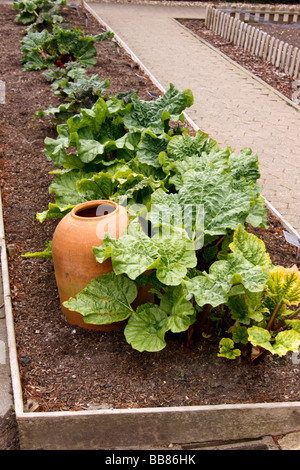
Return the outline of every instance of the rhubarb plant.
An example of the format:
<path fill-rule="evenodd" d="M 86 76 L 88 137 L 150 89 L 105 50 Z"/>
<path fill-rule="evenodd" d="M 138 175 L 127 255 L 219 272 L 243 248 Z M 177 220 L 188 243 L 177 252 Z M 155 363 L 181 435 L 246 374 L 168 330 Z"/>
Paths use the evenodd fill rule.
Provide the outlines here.
<path fill-rule="evenodd" d="M 109 88 L 109 81 L 100 79 L 99 75 L 94 75 L 91 77 L 80 76 L 72 82 L 67 78 L 64 83 L 55 94 L 62 95 L 64 102 L 57 107 L 51 105 L 45 110 L 40 110 L 34 114 L 34 119 L 51 116 L 53 122 L 62 123 L 66 121 L 71 117 L 81 111 L 81 108 L 89 109 L 93 106 L 100 96 L 106 96 L 107 92 L 107 88 Z"/>
<path fill-rule="evenodd" d="M 165 190 L 165 182 L 166 176 L 160 165 L 152 164 L 152 160 L 157 157 L 157 152 L 165 149 L 172 135 L 172 131 L 164 133 L 165 126 L 169 127 L 170 120 L 183 111 L 185 106 L 191 102 L 190 92 L 175 90 L 173 85 L 163 98 L 151 103 L 160 124 L 156 123 L 156 131 L 161 134 L 154 134 L 152 127 L 130 131 L 125 124 L 126 118 L 132 115 L 131 121 L 148 105 L 137 97 L 132 91 L 111 97 L 99 97 L 91 109 L 82 108 L 78 114 L 71 117 L 64 123 L 57 126 L 57 139 L 46 137 L 45 142 L 45 154 L 58 168 L 57 180 L 50 185 L 50 192 L 55 192 L 55 203 L 50 203 L 47 210 L 37 214 L 38 220 L 43 221 L 47 218 L 61 218 L 79 202 L 106 197 L 119 203 L 127 203 L 133 209 L 134 205 L 140 205 L 145 206 L 149 201 L 152 193 L 158 189 Z M 165 112 L 165 108 L 172 109 L 176 115 Z M 176 95 L 178 101 L 176 105 Z"/>
<path fill-rule="evenodd" d="M 117 240 L 107 233 L 100 247 L 94 247 L 93 251 L 97 261 L 101 263 L 110 257 L 112 263 L 113 269 L 116 274 L 126 274 L 130 279 L 134 280 L 140 275 L 149 270 L 155 269 L 157 278 L 159 281 L 168 286 L 178 286 L 187 273 L 188 268 L 196 267 L 197 261 L 193 243 L 189 238 L 187 233 L 182 229 L 165 226 L 161 232 L 155 234 L 151 237 L 146 234 L 140 223 L 134 220 Z"/>
<path fill-rule="evenodd" d="M 248 225 L 267 227 L 267 214 L 258 181 L 260 175 L 257 155 L 246 148 L 235 154 L 230 147 L 221 150 L 217 143 L 200 130 L 193 135 L 183 127 L 185 109 L 194 103 L 191 90 L 178 90 L 171 84 L 169 90 L 156 100 L 142 101 L 135 90 L 111 96 L 107 93 L 109 81 L 100 79 L 99 75 L 87 76 L 86 68 L 96 64 L 94 43 L 114 37 L 111 32 L 90 37 L 77 28 L 67 29 L 55 24 L 63 21 L 59 11 L 65 0 L 14 0 L 14 8 L 20 11 L 15 20 L 29 26 L 21 42 L 24 70 L 46 70 L 45 75 L 53 90 L 62 100 L 61 105 L 36 112 L 35 117 L 49 117 L 58 123 L 56 139 L 45 138 L 45 156 L 55 164 L 54 179 L 49 188 L 55 197 L 46 210 L 36 215 L 41 222 L 49 218 L 61 219 L 77 204 L 90 200 L 107 199 L 126 205 L 130 216 L 130 223 L 118 240 L 107 233 L 101 245 L 92 249 L 99 264 L 110 258 L 114 271 L 92 280 L 79 294 L 63 303 L 66 307 L 81 314 L 87 324 L 101 324 L 125 321 L 124 337 L 135 350 L 152 352 L 159 351 L 167 345 L 166 333 L 186 333 L 189 345 L 196 338 L 209 336 L 219 343 L 219 356 L 230 359 L 249 354 L 252 361 L 265 352 L 282 356 L 300 347 L 300 273 L 296 267 L 288 268 L 273 265 L 262 240 L 247 232 Z M 155 296 L 155 302 L 134 306 L 141 286 L 147 286 Z M 31 258 L 52 258 L 51 240 L 42 252 L 24 254 Z"/>
<path fill-rule="evenodd" d="M 212 264 L 208 273 L 195 270 L 197 261 L 188 236 L 178 230 L 162 232 L 150 238 L 136 221 L 129 226 L 117 241 L 107 234 L 101 247 L 94 247 L 95 257 L 100 263 L 111 257 L 114 272 L 110 275 L 108 287 L 106 276 L 100 276 L 75 297 L 64 303 L 66 307 L 83 314 L 84 321 L 100 324 L 114 321 L 111 304 L 105 311 L 103 304 L 106 298 L 96 293 L 96 284 L 112 292 L 119 291 L 118 282 L 129 282 L 131 286 L 149 285 L 156 295 L 157 303 L 147 303 L 136 308 L 126 306 L 126 314 L 127 324 L 124 332 L 126 339 L 131 346 L 140 351 L 159 351 L 166 346 L 165 335 L 167 331 L 178 333 L 204 326 L 207 335 L 206 323 L 223 322 L 227 333 L 220 341 L 219 357 L 234 359 L 250 349 L 252 361 L 265 351 L 282 356 L 291 351 L 297 351 L 300 345 L 300 321 L 295 319 L 300 309 L 288 310 L 289 306 L 300 306 L 300 274 L 297 268 L 274 267 L 262 241 L 239 226 L 234 232 L 233 241 L 229 246 L 227 257 Z M 115 289 L 111 289 L 111 281 L 115 282 Z M 216 333 L 211 325 L 212 335 Z"/>
<path fill-rule="evenodd" d="M 300 274 L 297 268 L 274 267 L 266 251 L 264 242 L 240 227 L 235 231 L 233 241 L 229 246 L 231 251 L 225 259 L 215 262 L 210 268 L 209 273 L 203 272 L 193 278 L 185 281 L 186 288 L 195 300 L 198 306 L 203 308 L 209 305 L 210 309 L 214 309 L 214 318 L 220 306 L 225 306 L 229 313 L 231 322 L 230 326 L 227 331 L 231 332 L 230 344 L 232 348 L 224 347 L 224 341 L 220 342 L 220 355 L 232 359 L 232 350 L 234 343 L 241 345 L 251 345 L 253 360 L 266 350 L 280 356 L 284 355 L 289 351 L 297 351 L 300 345 L 299 321 L 294 319 L 299 313 L 300 309 L 288 310 L 287 306 L 300 306 Z M 206 321 L 210 320 L 208 314 Z M 279 328 L 283 330 L 278 333 Z M 225 344 L 229 344 L 228 340 Z"/>
<path fill-rule="evenodd" d="M 95 36 L 90 36 L 84 35 L 83 31 L 79 28 L 67 29 L 63 28 L 58 25 L 54 25 L 51 33 L 44 29 L 40 32 L 29 32 L 21 41 L 22 62 L 24 66 L 25 71 L 46 69 L 54 64 L 58 67 L 64 67 L 65 64 L 71 61 L 76 61 L 85 67 L 90 67 L 96 64 L 96 59 L 97 51 L 94 45 L 96 43 L 113 37 L 113 33 L 109 31 Z"/>
<path fill-rule="evenodd" d="M 43 29 L 49 24 L 53 24 L 64 21 L 61 15 L 61 10 L 63 6 L 67 5 L 66 0 L 13 0 L 13 8 L 19 11 L 15 18 L 15 22 L 20 23 L 26 25 L 31 25 L 37 28 Z"/>

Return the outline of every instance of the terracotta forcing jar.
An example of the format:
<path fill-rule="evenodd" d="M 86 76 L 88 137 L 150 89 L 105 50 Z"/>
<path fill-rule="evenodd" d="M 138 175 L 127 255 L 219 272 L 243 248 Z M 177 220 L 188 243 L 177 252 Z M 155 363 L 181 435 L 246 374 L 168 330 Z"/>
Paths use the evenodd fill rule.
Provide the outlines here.
<path fill-rule="evenodd" d="M 59 222 L 54 233 L 52 244 L 52 253 L 56 280 L 61 304 L 71 297 L 75 297 L 91 280 L 103 274 L 113 271 L 111 260 L 107 259 L 102 263 L 97 263 L 91 247 L 101 245 L 106 233 L 116 238 L 120 237 L 130 221 L 125 207 L 119 205 L 111 201 L 99 200 L 79 204 Z M 84 322 L 81 314 L 69 310 L 62 305 L 62 311 L 68 323 L 95 330 L 108 330 L 124 328 L 123 322 L 116 322 L 109 325 L 92 325 Z"/>

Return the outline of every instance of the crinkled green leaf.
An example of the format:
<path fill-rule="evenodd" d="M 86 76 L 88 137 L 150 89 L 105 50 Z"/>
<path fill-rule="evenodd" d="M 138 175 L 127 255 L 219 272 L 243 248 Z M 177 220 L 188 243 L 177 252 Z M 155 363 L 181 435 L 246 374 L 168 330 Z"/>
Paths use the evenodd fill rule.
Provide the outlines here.
<path fill-rule="evenodd" d="M 77 187 L 77 183 L 83 179 L 89 177 L 93 177 L 93 174 L 88 174 L 84 173 L 79 170 L 73 170 L 61 174 L 50 184 L 49 191 L 50 193 L 55 192 L 55 202 L 60 209 L 64 210 L 73 205 L 74 206 L 81 203 L 85 202 L 89 200 L 85 195 L 78 192 Z"/>
<path fill-rule="evenodd" d="M 238 343 L 247 344 L 248 342 L 248 336 L 247 327 L 239 325 L 235 325 L 232 332 L 232 338 L 234 342 L 234 343 Z"/>
<path fill-rule="evenodd" d="M 156 269 L 156 275 L 159 280 L 167 285 L 178 285 L 185 276 L 189 267 L 195 267 L 197 263 L 193 245 L 183 230 L 174 231 L 171 227 L 167 227 L 165 232 L 161 235 L 159 234 L 152 238 L 148 237 L 143 230 L 140 224 L 134 222 L 129 225 L 120 238 L 114 239 L 107 234 L 101 246 L 93 249 L 97 261 L 101 263 L 110 256 L 115 274 L 126 273 L 131 279 L 135 279 L 147 270 Z"/>
<path fill-rule="evenodd" d="M 221 150 L 214 148 L 209 153 L 203 152 L 202 153 L 201 157 L 196 154 L 183 156 L 181 160 L 172 160 L 172 156 L 160 154 L 159 159 L 166 172 L 170 172 L 172 175 L 170 178 L 178 191 L 184 183 L 183 179 L 185 174 L 193 170 L 197 172 L 203 172 L 206 170 L 213 169 L 224 172 L 226 169 L 228 174 L 228 161 L 231 150 L 228 148 Z"/>
<path fill-rule="evenodd" d="M 173 171 L 178 172 L 182 175 L 189 170 L 203 171 L 208 166 L 212 166 L 216 169 L 221 169 L 230 174 L 234 179 L 239 180 L 243 179 L 249 182 L 255 183 L 260 176 L 257 154 L 252 154 L 252 149 L 242 149 L 240 153 L 235 155 L 229 147 L 220 150 L 217 143 L 208 138 L 208 135 L 199 130 L 194 137 L 185 131 L 181 136 L 173 136 L 168 145 L 165 156 L 161 155 L 161 163 Z"/>
<path fill-rule="evenodd" d="M 299 348 L 300 344 L 300 333 L 294 330 L 286 330 L 279 333 L 273 339 L 269 331 L 260 327 L 254 326 L 248 329 L 248 334 L 249 340 L 253 346 L 262 348 L 267 350 L 274 354 L 281 356 L 285 355 L 290 351 L 297 352 Z"/>
<path fill-rule="evenodd" d="M 209 200 L 214 194 L 210 191 L 211 174 L 215 179 L 219 176 L 222 180 L 213 183 L 222 195 L 219 200 L 219 205 L 223 199 L 227 205 L 227 212 L 221 210 L 221 214 L 225 213 L 225 219 L 229 215 L 233 220 L 238 216 L 241 222 L 246 221 L 254 226 L 267 226 L 267 211 L 264 204 L 264 200 L 259 194 L 260 188 L 256 185 L 256 180 L 259 176 L 257 155 L 253 155 L 251 149 L 244 149 L 236 156 L 229 147 L 221 150 L 207 140 L 207 136 L 199 130 L 194 138 L 184 132 L 182 136 L 174 136 L 169 142 L 166 152 L 159 153 L 159 160 L 170 181 L 178 191 L 186 189 L 189 195 L 193 192 L 192 199 L 204 197 L 204 202 L 209 192 Z M 241 209 L 240 214 L 236 214 L 231 206 L 233 201 L 238 199 L 241 194 Z M 216 200 L 212 205 L 218 210 L 219 206 Z M 199 184 L 199 180 L 204 182 Z"/>
<path fill-rule="evenodd" d="M 142 163 L 145 163 L 156 168 L 160 168 L 161 166 L 158 159 L 158 156 L 161 151 L 165 150 L 169 140 L 165 137 L 163 135 L 157 136 L 151 132 L 147 131 L 142 137 L 138 147 L 137 156 L 138 160 Z"/>
<path fill-rule="evenodd" d="M 70 310 L 80 313 L 83 317 L 84 322 L 91 324 L 109 324 L 115 322 L 126 320 L 133 312 L 131 304 L 135 299 L 137 295 L 137 289 L 135 283 L 125 276 L 117 276 L 113 273 L 107 273 L 93 280 L 79 293 L 74 297 L 64 302 L 63 305 Z"/>
<path fill-rule="evenodd" d="M 258 158 L 257 154 L 253 154 L 251 149 L 247 148 L 241 150 L 240 154 L 236 154 L 232 153 L 229 158 L 229 162 L 231 173 L 234 178 L 238 180 L 244 177 L 248 181 L 256 182 L 260 177 L 259 165 Z"/>
<path fill-rule="evenodd" d="M 156 352 L 162 350 L 166 345 L 165 334 L 168 329 L 167 324 L 167 315 L 158 305 L 152 304 L 145 304 L 138 307 L 136 311 L 130 317 L 124 331 L 124 334 L 127 341 L 133 348 L 141 352 L 147 351 L 150 352 Z"/>
<path fill-rule="evenodd" d="M 64 208 L 65 209 L 58 208 L 60 207 L 56 204 L 50 203 L 48 205 L 48 209 L 42 212 L 37 213 L 36 215 L 37 221 L 38 219 L 41 223 L 50 218 L 57 219 L 62 219 L 66 214 L 72 210 L 75 205 L 71 205 Z"/>
<path fill-rule="evenodd" d="M 113 180 L 113 176 L 109 173 L 105 172 L 101 172 L 98 174 L 96 174 L 89 178 L 83 178 L 76 183 L 76 188 L 79 194 L 84 195 L 85 200 L 108 200 L 115 191 L 116 187 L 116 184 Z"/>
<path fill-rule="evenodd" d="M 232 284 L 232 275 L 230 269 L 230 265 L 225 261 L 219 261 L 211 265 L 215 267 L 214 271 L 207 274 L 204 272 L 200 275 L 185 281 L 185 284 L 189 293 L 194 296 L 197 304 L 201 307 L 207 304 L 215 307 L 226 302 L 228 298 L 229 291 Z"/>
<path fill-rule="evenodd" d="M 182 161 L 186 157 L 190 157 L 195 156 L 200 157 L 203 151 L 208 148 L 209 144 L 209 139 L 208 135 L 199 130 L 195 136 L 190 135 L 188 131 L 184 131 L 182 135 L 174 136 L 169 142 L 166 150 L 168 156 L 168 160 L 175 161 Z"/>
<path fill-rule="evenodd" d="M 165 123 L 172 119 L 176 121 L 181 118 L 181 114 L 185 109 L 193 104 L 193 98 L 191 90 L 177 90 L 172 83 L 168 90 L 158 99 L 151 101 L 144 101 L 139 99 L 137 95 L 132 97 L 133 106 L 130 113 L 124 117 L 125 126 L 131 131 L 142 130 L 149 128 L 156 134 L 161 134 L 165 129 Z"/>
<path fill-rule="evenodd" d="M 196 320 L 196 314 L 195 309 L 190 301 L 186 299 L 187 294 L 187 290 L 184 286 L 180 285 L 175 287 L 169 287 L 163 295 L 159 295 L 160 299 L 160 308 L 165 311 L 168 316 L 167 321 L 167 325 L 168 329 L 174 333 L 178 333 L 187 330 L 192 323 Z"/>
<path fill-rule="evenodd" d="M 208 274 L 204 272 L 199 276 L 185 281 L 189 293 L 194 295 L 195 299 L 199 306 L 203 306 L 207 303 L 214 307 L 227 302 L 231 287 L 235 284 L 242 284 L 248 291 L 259 293 L 263 291 L 270 277 L 269 270 L 271 262 L 266 253 L 264 245 L 261 240 L 246 231 L 240 226 L 234 233 L 234 240 L 230 245 L 232 252 L 228 254 L 227 258 L 213 263 L 210 268 Z M 245 311 L 240 313 L 245 322 L 249 321 L 247 318 L 247 312 Z M 230 303 L 235 302 L 231 297 Z"/>
<path fill-rule="evenodd" d="M 267 252 L 264 242 L 254 235 L 250 233 L 243 229 L 240 225 L 234 232 L 233 242 L 229 246 L 233 254 L 240 254 L 248 261 L 253 265 L 262 267 L 264 269 L 270 269 L 272 263 L 269 255 Z"/>
<path fill-rule="evenodd" d="M 252 201 L 254 196 L 251 188 L 240 188 L 236 187 L 233 179 L 230 175 L 212 168 L 206 168 L 203 172 L 191 170 L 185 173 L 183 177 L 183 184 L 177 193 L 171 194 L 164 194 L 159 190 L 152 195 L 151 202 L 151 206 L 147 218 L 155 224 L 159 223 L 157 215 L 160 212 L 162 218 L 166 220 L 174 220 L 175 225 L 181 224 L 192 237 L 192 232 L 197 232 L 196 238 L 207 235 L 213 236 L 218 235 L 226 235 L 229 230 L 235 230 L 240 224 L 244 224 L 249 213 Z M 193 215 L 189 214 L 192 209 Z"/>
<path fill-rule="evenodd" d="M 159 256 L 157 248 L 152 242 L 150 238 L 146 235 L 139 224 L 130 224 L 126 231 L 125 230 L 120 238 L 115 239 L 108 234 L 107 233 L 100 247 L 94 247 L 93 251 L 97 261 L 101 263 L 111 257 L 113 268 L 116 274 L 126 273 L 133 280 L 146 271 L 146 270 L 151 269 L 155 266 Z"/>
<path fill-rule="evenodd" d="M 224 357 L 228 359 L 234 359 L 239 356 L 240 356 L 241 352 L 239 349 L 233 349 L 234 347 L 234 342 L 229 338 L 222 338 L 219 344 L 220 349 L 219 350 L 218 357 Z"/>
<path fill-rule="evenodd" d="M 253 196 L 252 192 L 248 187 L 248 191 L 242 190 L 233 186 L 232 176 L 210 169 L 203 172 L 190 171 L 185 174 L 183 178 L 183 185 L 178 194 L 179 202 L 182 207 L 190 204 L 197 205 L 203 205 L 205 218 L 204 219 L 204 234 L 215 235 L 226 234 L 228 229 L 235 230 L 239 224 L 244 223 L 249 212 L 251 201 Z"/>
<path fill-rule="evenodd" d="M 285 268 L 281 266 L 278 266 L 270 270 L 271 279 L 268 283 L 268 291 L 271 296 L 275 299 L 277 303 L 284 303 L 287 305 L 298 305 L 300 302 L 300 273 L 296 265 L 291 268 Z"/>

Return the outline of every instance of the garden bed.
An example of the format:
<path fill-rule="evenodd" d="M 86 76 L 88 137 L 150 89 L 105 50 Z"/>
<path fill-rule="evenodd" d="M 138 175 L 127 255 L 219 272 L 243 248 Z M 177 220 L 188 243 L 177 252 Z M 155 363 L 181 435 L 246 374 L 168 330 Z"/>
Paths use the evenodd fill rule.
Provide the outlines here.
<path fill-rule="evenodd" d="M 300 401 L 299 362 L 295 354 L 280 358 L 269 355 L 255 365 L 241 358 L 231 361 L 217 356 L 218 345 L 206 338 L 192 349 L 185 347 L 186 335 L 169 335 L 166 349 L 156 353 L 140 353 L 127 344 L 123 332 L 95 332 L 66 324 L 62 317 L 56 286 L 52 261 L 21 258 L 25 252 L 43 250 L 46 241 L 52 238 L 57 221 L 48 219 L 42 224 L 35 219 L 35 214 L 47 208 L 49 200 L 48 188 L 53 176 L 48 173 L 55 168 L 44 156 L 44 137 L 55 137 L 55 126 L 46 120 L 34 120 L 33 114 L 40 109 L 46 109 L 49 104 L 55 105 L 57 99 L 40 72 L 24 72 L 20 63 L 21 55 L 19 44 L 23 27 L 14 23 L 15 13 L 10 6 L 3 5 L 1 9 L 1 44 L 5 54 L 1 55 L 0 79 L 6 83 L 6 104 L 1 106 L 2 113 L 0 122 L 1 152 L 0 168 L 6 243 L 14 247 L 9 258 L 9 271 L 15 332 L 25 410 L 31 412 L 46 412 L 164 408 L 199 406 L 203 405 L 285 403 Z M 109 79 L 112 93 L 138 88 L 140 99 L 151 99 L 150 93 L 161 94 L 125 53 L 105 41 L 98 45 L 98 64 L 90 71 Z M 300 263 L 295 257 L 295 249 L 286 243 L 278 220 L 269 213 L 269 229 L 252 229 L 254 233 L 264 240 L 273 262 L 288 267 Z M 81 26 L 87 34 L 98 34 L 99 26 L 90 15 L 87 24 L 80 8 L 80 18 L 75 9 L 66 8 L 63 13 L 68 21 Z"/>

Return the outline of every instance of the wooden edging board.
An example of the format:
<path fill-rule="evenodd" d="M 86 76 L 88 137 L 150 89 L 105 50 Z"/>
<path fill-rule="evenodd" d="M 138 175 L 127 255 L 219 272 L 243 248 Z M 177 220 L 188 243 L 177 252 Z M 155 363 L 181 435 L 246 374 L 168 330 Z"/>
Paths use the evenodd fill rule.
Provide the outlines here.
<path fill-rule="evenodd" d="M 2 201 L 0 196 L 0 228 L 1 262 L 9 357 L 15 414 L 18 425 L 21 450 L 95 450 L 172 449 L 171 445 L 197 444 L 206 442 L 227 441 L 249 439 L 258 439 L 265 436 L 276 436 L 300 430 L 300 402 L 291 402 L 248 404 L 231 404 L 196 406 L 128 409 L 108 409 L 84 411 L 40 412 L 26 412 L 24 408 L 15 337 L 8 268 L 7 250 L 5 240 L 5 231 L 3 219 Z M 286 228 L 293 229 L 267 200 L 266 202 L 269 208 L 281 221 Z M 98 21 L 104 23 L 86 4 L 85 6 Z M 146 71 L 156 85 L 163 91 L 161 86 L 150 73 Z M 145 70 L 137 57 L 131 54 L 134 60 Z M 130 52 L 125 44 L 120 40 L 123 46 Z"/>

